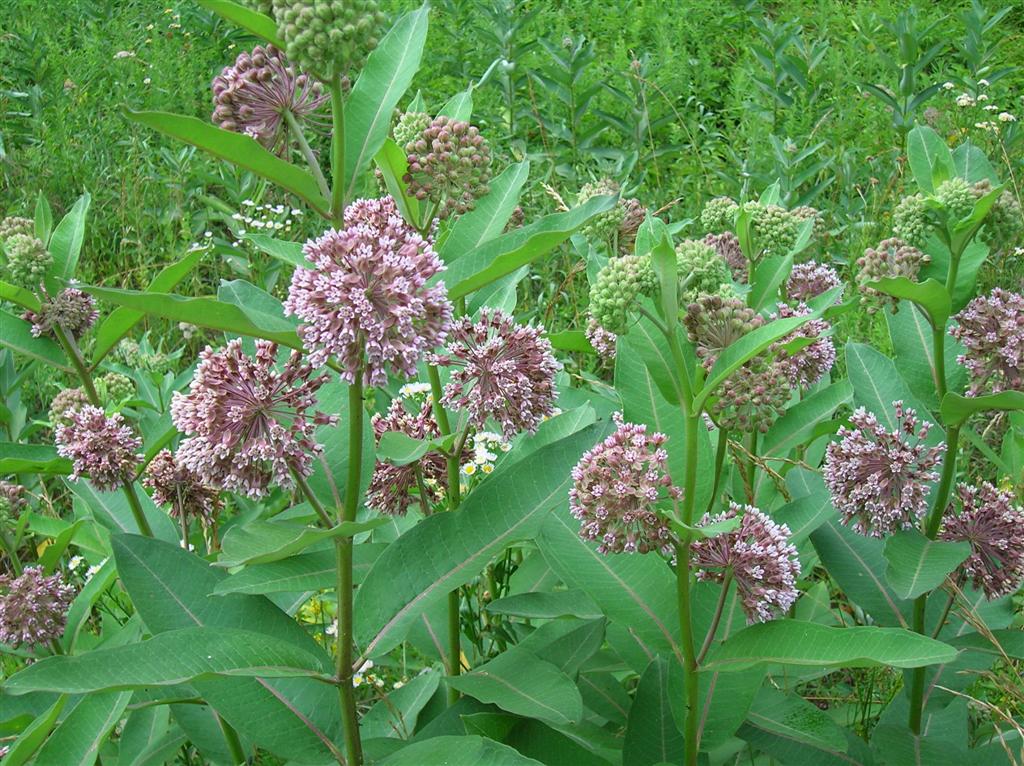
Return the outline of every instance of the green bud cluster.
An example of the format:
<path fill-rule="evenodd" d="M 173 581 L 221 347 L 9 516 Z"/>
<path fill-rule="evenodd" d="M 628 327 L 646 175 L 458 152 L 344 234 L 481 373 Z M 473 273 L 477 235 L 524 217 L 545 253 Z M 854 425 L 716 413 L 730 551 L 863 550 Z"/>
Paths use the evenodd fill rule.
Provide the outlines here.
<path fill-rule="evenodd" d="M 278 32 L 284 41 L 286 56 L 304 71 L 316 74 L 321 79 L 326 79 L 335 73 L 344 73 L 362 65 L 370 51 L 375 48 L 383 34 L 386 17 L 375 0 L 273 0 L 274 16 L 278 26 Z"/>
<path fill-rule="evenodd" d="M 680 282 L 679 298 L 682 305 L 686 305 L 696 300 L 701 294 L 718 295 L 725 297 L 736 297 L 730 279 L 731 273 L 728 265 L 713 246 L 698 240 L 685 240 L 675 247 L 677 258 L 677 271 Z"/>
<path fill-rule="evenodd" d="M 242 4 L 251 9 L 260 13 L 273 17 L 273 8 L 274 4 L 273 0 L 242 0 Z"/>
<path fill-rule="evenodd" d="M 83 388 L 70 388 L 61 390 L 53 399 L 50 406 L 48 416 L 50 424 L 54 427 L 63 424 L 69 424 L 68 414 L 76 412 L 92 403 Z"/>
<path fill-rule="evenodd" d="M 799 233 L 800 221 L 795 215 L 778 205 L 764 205 L 752 201 L 744 206 L 752 215 L 752 228 L 755 245 L 766 257 L 787 255 L 796 242 Z"/>
<path fill-rule="evenodd" d="M 736 202 L 725 196 L 711 199 L 705 205 L 700 216 L 700 222 L 705 231 L 713 233 L 720 233 L 724 231 L 733 231 L 739 207 Z"/>
<path fill-rule="evenodd" d="M 430 125 L 432 118 L 426 112 L 404 112 L 399 117 L 393 129 L 393 136 L 398 145 L 408 152 L 408 144 L 418 139 Z"/>
<path fill-rule="evenodd" d="M 825 236 L 826 232 L 825 218 L 821 211 L 813 207 L 804 205 L 791 209 L 790 214 L 798 221 L 798 231 L 800 227 L 799 224 L 803 224 L 808 220 L 813 220 L 811 238 L 815 241 L 819 241 Z"/>
<path fill-rule="evenodd" d="M 919 249 L 925 246 L 930 225 L 927 206 L 925 198 L 922 194 L 915 194 L 903 198 L 893 211 L 892 227 L 896 237 L 908 245 Z"/>
<path fill-rule="evenodd" d="M 683 321 L 689 339 L 695 346 L 703 365 L 710 370 L 718 356 L 722 351 L 745 335 L 764 324 L 764 319 L 738 298 L 718 295 L 704 295 L 688 305 Z"/>
<path fill-rule="evenodd" d="M 973 186 L 959 176 L 943 181 L 936 190 L 934 197 L 946 209 L 949 223 L 956 223 L 969 215 L 972 211 L 977 198 Z"/>
<path fill-rule="evenodd" d="M 476 200 L 489 191 L 491 157 L 489 144 L 476 126 L 444 116 L 432 119 L 422 132 L 405 146 L 409 170 L 403 178 L 409 193 L 420 200 L 430 200 L 438 206 L 438 216 L 445 217 L 473 209 Z"/>
<path fill-rule="evenodd" d="M 33 220 L 28 218 L 16 216 L 8 216 L 0 221 L 0 244 L 15 234 L 29 235 L 33 235 L 35 229 Z"/>
<path fill-rule="evenodd" d="M 97 393 L 106 404 L 116 405 L 134 397 L 136 393 L 135 384 L 128 376 L 115 372 L 110 372 L 99 377 L 95 382 Z"/>
<path fill-rule="evenodd" d="M 649 256 L 628 255 L 613 259 L 602 269 L 590 291 L 590 313 L 602 328 L 617 335 L 625 334 L 628 329 L 629 315 L 636 301 L 640 296 L 653 294 L 658 283 Z"/>
<path fill-rule="evenodd" d="M 624 222 L 626 215 L 626 210 L 620 202 L 616 204 L 613 208 L 590 219 L 582 229 L 582 233 L 590 239 L 601 241 L 609 241 L 615 236 Z M 615 195 L 620 192 L 620 185 L 610 179 L 602 179 L 597 181 L 584 184 L 579 191 L 576 204 L 580 205 L 597 196 Z"/>
<path fill-rule="evenodd" d="M 915 280 L 923 266 L 930 262 L 930 257 L 919 249 L 910 245 L 898 238 L 890 238 L 879 243 L 876 248 L 867 248 L 862 256 L 857 262 L 859 269 L 857 280 L 862 293 L 862 303 L 867 304 L 867 313 L 875 313 L 878 301 L 891 303 L 893 313 L 897 310 L 898 300 L 867 286 L 868 283 L 887 277 L 905 277 L 911 280 Z"/>
<path fill-rule="evenodd" d="M 981 236 L 994 251 L 1002 251 L 1019 241 L 1024 230 L 1024 214 L 1017 199 L 1011 191 L 1005 189 L 997 198 L 985 219 L 985 223 Z M 974 193 L 979 199 L 992 191 L 992 184 L 987 180 L 981 180 L 974 185 Z"/>
<path fill-rule="evenodd" d="M 11 281 L 20 286 L 32 289 L 37 288 L 53 262 L 53 258 L 42 241 L 31 234 L 16 233 L 5 240 L 3 244 L 7 261 L 6 265 Z"/>

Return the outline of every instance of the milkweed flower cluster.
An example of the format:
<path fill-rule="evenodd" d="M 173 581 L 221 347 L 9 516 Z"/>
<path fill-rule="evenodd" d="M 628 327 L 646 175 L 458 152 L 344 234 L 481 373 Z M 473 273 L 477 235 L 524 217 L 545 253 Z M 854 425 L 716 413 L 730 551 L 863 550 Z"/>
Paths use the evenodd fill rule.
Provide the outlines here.
<path fill-rule="evenodd" d="M 62 389 L 52 400 L 48 414 L 49 422 L 54 426 L 68 422 L 68 413 L 78 411 L 90 404 L 90 399 L 82 388 Z"/>
<path fill-rule="evenodd" d="M 0 480 L 0 528 L 10 524 L 18 519 L 22 510 L 28 505 L 25 497 L 25 488 L 21 485 L 6 481 Z"/>
<path fill-rule="evenodd" d="M 893 212 L 892 227 L 897 239 L 908 246 L 919 249 L 925 246 L 931 226 L 927 204 L 925 196 L 919 193 L 902 198 Z"/>
<path fill-rule="evenodd" d="M 447 489 L 447 462 L 439 452 L 431 450 L 413 463 L 400 466 L 381 459 L 377 461 L 366 497 L 366 506 L 386 515 L 405 515 L 409 507 L 415 500 L 412 490 L 426 490 L 427 495 L 424 499 L 428 506 L 442 499 Z M 411 413 L 402 399 L 393 400 L 385 414 L 375 414 L 371 421 L 376 443 L 387 432 L 399 432 L 417 440 L 428 440 L 437 438 L 441 435 L 432 411 L 432 403 L 428 397 Z M 422 480 L 423 486 L 418 488 L 418 478 Z"/>
<path fill-rule="evenodd" d="M 749 202 L 743 207 L 751 213 L 751 222 L 755 243 L 765 256 L 784 256 L 792 250 L 798 238 L 801 220 L 791 212 L 778 205 Z"/>
<path fill-rule="evenodd" d="M 788 299 L 801 302 L 806 302 L 842 284 L 841 278 L 833 267 L 812 260 L 804 263 L 794 265 L 786 285 L 786 295 Z"/>
<path fill-rule="evenodd" d="M 272 0 L 275 19 L 289 59 L 297 63 L 305 71 L 314 72 L 324 80 L 336 71 L 342 73 L 361 66 L 367 56 L 377 45 L 384 32 L 386 17 L 375 0 Z"/>
<path fill-rule="evenodd" d="M 0 643 L 16 646 L 33 646 L 59 639 L 64 632 L 67 611 L 74 596 L 74 588 L 64 583 L 61 574 L 45 576 L 41 566 L 29 566 L 18 576 L 0 575 Z"/>
<path fill-rule="evenodd" d="M 482 430 L 491 417 L 499 423 L 507 439 L 523 431 L 534 432 L 544 418 L 554 413 L 556 397 L 555 376 L 561 367 L 554 357 L 550 342 L 543 336 L 540 328 L 518 324 L 506 313 L 497 309 L 483 308 L 478 322 L 464 316 L 453 328 L 448 344 L 441 353 L 431 355 L 432 364 L 451 368 L 450 381 L 445 387 L 441 402 L 444 406 L 467 411 L 474 426 Z"/>
<path fill-rule="evenodd" d="M 636 198 L 628 198 L 620 201 L 617 205 L 623 209 L 623 217 L 618 229 L 617 238 L 619 254 L 628 254 L 634 250 L 636 237 L 640 227 L 646 219 L 648 212 L 647 208 Z"/>
<path fill-rule="evenodd" d="M 214 489 L 205 485 L 194 471 L 179 462 L 170 450 L 165 449 L 160 451 L 148 465 L 142 481 L 144 486 L 150 490 L 152 499 L 157 505 L 168 506 L 170 510 L 170 515 L 176 518 L 198 518 L 204 526 L 208 526 L 214 522 L 222 507 L 222 503 L 219 493 Z"/>
<path fill-rule="evenodd" d="M 898 300 L 869 287 L 869 283 L 888 277 L 905 277 L 911 280 L 916 279 L 922 267 L 930 262 L 929 256 L 900 238 L 884 239 L 876 248 L 867 248 L 857 263 L 859 270 L 857 277 L 862 293 L 862 303 L 869 304 L 874 301 L 889 302 L 894 313 L 897 309 Z M 870 313 L 875 311 L 875 305 L 869 305 L 867 309 Z"/>
<path fill-rule="evenodd" d="M 34 234 L 35 228 L 33 219 L 25 217 L 15 216 L 9 216 L 0 220 L 0 244 L 15 234 L 28 235 Z"/>
<path fill-rule="evenodd" d="M 950 541 L 967 541 L 971 547 L 971 553 L 962 565 L 965 575 L 971 579 L 975 588 L 981 589 L 990 600 L 1015 592 L 1024 580 L 1024 508 L 1014 502 L 1012 494 L 998 489 L 984 481 L 979 488 L 965 484 L 958 485 L 957 493 L 962 507 L 960 514 L 954 513 L 951 505 L 944 518 L 941 538 Z"/>
<path fill-rule="evenodd" d="M 735 224 L 735 219 L 739 210 L 738 204 L 729 197 L 717 197 L 708 201 L 701 212 L 700 219 L 701 226 L 707 231 L 714 233 L 719 233 L 732 230 Z"/>
<path fill-rule="evenodd" d="M 680 280 L 679 299 L 682 304 L 687 304 L 703 295 L 720 295 L 731 297 L 735 295 L 731 282 L 731 274 L 729 266 L 713 246 L 698 240 L 684 240 L 675 247 Z"/>
<path fill-rule="evenodd" d="M 672 484 L 668 471 L 668 454 L 664 447 L 667 437 L 660 433 L 648 434 L 646 425 L 625 423 L 620 412 L 613 415 L 617 428 L 613 434 L 584 454 L 572 471 L 573 484 L 569 494 L 569 506 L 572 516 L 581 522 L 580 535 L 582 539 L 599 541 L 599 553 L 645 553 L 657 551 L 666 556 L 673 555 L 674 538 L 667 520 L 656 510 L 656 504 L 663 500 L 676 501 L 682 497 L 682 490 Z"/>
<path fill-rule="evenodd" d="M 31 334 L 35 337 L 54 334 L 54 330 L 57 326 L 74 338 L 79 338 L 94 325 L 99 316 L 95 300 L 92 296 L 76 288 L 70 287 L 62 290 L 54 297 L 42 301 L 39 312 L 27 311 L 22 318 L 31 324 Z"/>
<path fill-rule="evenodd" d="M 335 423 L 337 419 L 314 410 L 317 392 L 327 379 L 327 375 L 314 375 L 312 366 L 304 361 L 298 352 L 293 352 L 280 373 L 276 368 L 277 344 L 257 339 L 255 357 L 246 356 L 240 340 L 234 339 L 217 352 L 208 346 L 202 353 L 188 393 L 176 392 L 171 403 L 171 415 L 175 426 L 186 436 L 176 454 L 176 464 L 193 473 L 201 484 L 223 490 L 239 492 L 253 498 L 267 495 L 273 483 L 287 488 L 294 485 L 293 472 L 305 477 L 311 473 L 313 459 L 323 448 L 313 440 L 316 426 Z"/>
<path fill-rule="evenodd" d="M 815 384 L 830 372 L 836 360 L 836 351 L 830 335 L 831 325 L 824 319 L 812 319 L 774 345 L 779 364 L 785 371 L 790 384 L 794 387 L 802 386 L 809 387 Z M 801 303 L 794 307 L 779 302 L 776 313 L 770 319 L 806 316 L 812 312 L 806 304 Z M 785 344 L 802 339 L 812 342 L 793 352 L 786 352 Z"/>
<path fill-rule="evenodd" d="M 1024 296 L 996 287 L 989 295 L 976 297 L 954 318 L 958 324 L 949 331 L 965 348 L 965 353 L 958 356 L 958 362 L 967 369 L 970 379 L 969 395 L 1000 392 L 1006 390 L 1021 390 L 1024 386 Z"/>
<path fill-rule="evenodd" d="M 621 335 L 627 333 L 630 313 L 635 307 L 636 301 L 639 297 L 652 294 L 657 286 L 657 280 L 649 256 L 640 256 L 632 255 L 611 259 L 600 272 L 590 291 L 589 311 L 592 318 L 599 326 L 616 335 Z"/>
<path fill-rule="evenodd" d="M 897 424 L 896 430 L 888 431 L 874 415 L 861 406 L 850 418 L 854 428 L 843 427 L 838 431 L 839 441 L 831 443 L 827 448 L 823 475 L 835 506 L 842 514 L 843 522 L 866 536 L 880 537 L 914 525 L 926 513 L 929 484 L 939 478 L 935 468 L 946 448 L 944 442 L 929 448 L 924 442 L 930 429 L 930 423 L 919 421 L 914 410 L 904 407 L 900 400 L 892 404 Z"/>
<path fill-rule="evenodd" d="M 141 462 L 141 455 L 136 451 L 142 446 L 142 440 L 136 436 L 121 414 L 106 415 L 103 410 L 90 404 L 76 411 L 68 410 L 64 411 L 64 421 L 57 428 L 55 434 L 58 454 L 73 461 L 72 479 L 76 480 L 87 473 L 93 485 L 102 490 L 112 490 L 120 487 Z"/>
<path fill-rule="evenodd" d="M 734 280 L 739 283 L 744 284 L 748 281 L 748 262 L 742 251 L 739 239 L 735 234 L 729 231 L 725 231 L 718 234 L 708 234 L 702 242 L 713 248 L 718 255 L 728 266 Z"/>
<path fill-rule="evenodd" d="M 225 67 L 212 83 L 214 109 L 211 120 L 221 128 L 245 134 L 255 139 L 268 149 L 277 148 L 288 129 L 286 112 L 300 122 L 311 116 L 324 105 L 328 98 L 321 84 L 304 74 L 297 73 L 275 46 L 256 46 L 251 52 L 242 52 L 231 66 Z"/>
<path fill-rule="evenodd" d="M 586 338 L 597 353 L 602 358 L 608 360 L 614 359 L 616 354 L 616 347 L 618 336 L 614 333 L 607 330 L 600 325 L 595 318 L 591 316 L 588 320 L 585 332 Z"/>
<path fill-rule="evenodd" d="M 698 539 L 691 545 L 692 559 L 698 581 L 723 582 L 730 573 L 737 586 L 737 592 L 748 623 L 765 622 L 774 619 L 777 614 L 786 612 L 795 602 L 799 594 L 795 584 L 801 570 L 795 546 L 790 542 L 791 532 L 786 524 L 778 524 L 755 507 L 730 503 L 730 509 L 713 517 L 706 514 L 701 525 L 723 522 L 740 517 L 739 528 L 711 537 Z"/>
<path fill-rule="evenodd" d="M 437 116 L 420 133 L 406 144 L 408 171 L 403 178 L 409 194 L 420 200 L 429 200 L 438 205 L 437 214 L 441 217 L 463 213 L 474 208 L 477 199 L 487 194 L 489 188 L 491 156 L 489 144 L 476 126 L 444 116 Z"/>
<path fill-rule="evenodd" d="M 3 241 L 3 247 L 6 257 L 6 268 L 11 281 L 17 285 L 34 290 L 38 288 L 47 271 L 53 262 L 53 258 L 43 242 L 31 233 L 14 233 Z"/>
<path fill-rule="evenodd" d="M 416 366 L 426 351 L 444 342 L 451 322 L 452 310 L 443 282 L 428 287 L 427 281 L 445 268 L 428 241 L 404 222 L 392 197 L 375 200 L 358 200 L 345 210 L 343 229 L 328 231 L 319 238 L 306 243 L 304 251 L 313 268 L 296 268 L 284 309 L 304 320 L 298 331 L 313 366 L 320 367 L 334 354 L 343 367 L 342 378 L 351 383 L 362 368 L 363 381 L 370 386 L 385 383 L 389 372 L 408 378 L 416 375 Z"/>
<path fill-rule="evenodd" d="M 598 240 L 609 240 L 619 231 L 625 220 L 626 214 L 626 208 L 618 201 L 612 208 L 592 217 L 583 228 L 582 232 L 588 237 Z M 621 192 L 618 182 L 605 178 L 595 181 L 586 183 L 582 185 L 577 196 L 577 205 L 582 205 L 594 197 L 617 195 Z"/>

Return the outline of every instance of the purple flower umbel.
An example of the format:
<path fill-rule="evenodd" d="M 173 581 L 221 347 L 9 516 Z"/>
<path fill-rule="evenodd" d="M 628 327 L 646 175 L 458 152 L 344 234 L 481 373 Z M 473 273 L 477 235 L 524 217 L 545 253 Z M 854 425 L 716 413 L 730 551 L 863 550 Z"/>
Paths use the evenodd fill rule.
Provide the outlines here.
<path fill-rule="evenodd" d="M 918 420 L 913 409 L 904 409 L 901 400 L 893 403 L 898 424 L 897 430 L 890 432 L 881 425 L 875 415 L 860 407 L 850 418 L 855 428 L 841 427 L 838 433 L 840 440 L 828 446 L 823 474 L 835 506 L 843 514 L 843 521 L 861 534 L 878 537 L 912 526 L 927 511 L 928 483 L 940 478 L 934 470 L 946 448 L 945 443 L 930 448 L 923 444 L 931 425 Z"/>
<path fill-rule="evenodd" d="M 336 422 L 336 417 L 309 410 L 315 406 L 316 393 L 326 380 L 328 375 L 314 375 L 312 366 L 304 362 L 299 352 L 293 352 L 280 373 L 276 368 L 277 344 L 257 339 L 255 358 L 245 355 L 240 340 L 234 339 L 223 349 L 216 351 L 209 347 L 203 351 L 188 394 L 175 393 L 170 407 L 174 425 L 188 437 L 180 445 L 176 457 L 178 465 L 192 472 L 202 484 L 255 497 L 267 495 L 273 482 L 285 488 L 294 486 L 293 471 L 305 477 L 312 472 L 312 460 L 323 448 L 313 440 L 316 426 Z"/>
<path fill-rule="evenodd" d="M 21 576 L 0 575 L 0 642 L 13 646 L 32 646 L 59 639 L 64 630 L 67 612 L 74 595 L 74 588 L 64 583 L 60 574 L 44 576 L 42 566 L 31 566 L 25 568 Z"/>
<path fill-rule="evenodd" d="M 179 463 L 172 451 L 166 449 L 159 452 L 148 465 L 143 480 L 144 486 L 151 491 L 152 500 L 159 505 L 169 506 L 171 517 L 199 518 L 204 525 L 209 526 L 216 518 L 222 506 L 219 494 L 216 490 L 203 484 L 195 472 Z"/>
<path fill-rule="evenodd" d="M 959 324 L 951 329 L 951 334 L 964 345 L 966 352 L 958 357 L 958 362 L 967 369 L 971 380 L 969 395 L 1024 389 L 1024 296 L 996 287 L 989 295 L 976 297 L 954 318 Z"/>
<path fill-rule="evenodd" d="M 946 511 L 941 539 L 952 541 L 967 541 L 971 547 L 971 553 L 962 566 L 965 574 L 972 579 L 974 586 L 983 590 L 989 600 L 1015 592 L 1024 578 L 1024 508 L 1014 502 L 1012 494 L 1000 490 L 984 481 L 979 488 L 962 483 L 958 487 L 958 494 L 963 510 L 958 514 L 953 513 L 951 508 Z"/>
<path fill-rule="evenodd" d="M 674 539 L 667 521 L 654 507 L 661 500 L 679 500 L 683 492 L 672 484 L 667 467 L 668 455 L 663 445 L 668 437 L 660 433 L 648 434 L 645 425 L 624 422 L 619 412 L 613 416 L 618 427 L 613 434 L 584 454 L 572 472 L 573 484 L 569 494 L 569 508 L 573 517 L 581 521 L 580 535 L 583 539 L 600 541 L 598 552 L 603 553 L 634 552 L 645 553 L 657 550 L 668 557 L 674 554 Z"/>
<path fill-rule="evenodd" d="M 21 318 L 31 323 L 31 334 L 35 337 L 54 334 L 54 327 L 58 326 L 73 338 L 80 338 L 95 322 L 99 316 L 94 297 L 76 288 L 69 288 L 64 289 L 53 298 L 46 298 L 42 303 L 39 312 L 26 311 Z"/>
<path fill-rule="evenodd" d="M 807 262 L 794 265 L 786 285 L 786 294 L 789 300 L 805 302 L 842 284 L 840 277 L 833 267 L 812 260 Z"/>
<path fill-rule="evenodd" d="M 122 486 L 129 474 L 142 462 L 137 450 L 142 446 L 142 440 L 134 435 L 133 431 L 119 412 L 108 417 L 101 408 L 89 405 L 77 411 L 68 411 L 64 414 L 65 422 L 58 426 L 55 433 L 58 454 L 73 461 L 72 479 L 78 479 L 86 473 L 94 485 L 101 490 L 112 490 Z"/>
<path fill-rule="evenodd" d="M 365 384 L 376 385 L 386 382 L 388 371 L 406 378 L 416 375 L 416 365 L 426 352 L 444 342 L 453 314 L 443 282 L 427 287 L 427 281 L 445 268 L 429 243 L 403 221 L 392 197 L 375 200 L 358 200 L 345 210 L 343 229 L 326 231 L 319 239 L 307 242 L 304 251 L 313 268 L 296 268 L 284 309 L 304 320 L 299 332 L 313 366 L 321 366 L 334 354 L 345 370 L 341 377 L 352 383 L 358 370 L 362 369 Z"/>
<path fill-rule="evenodd" d="M 739 517 L 741 521 L 738 529 L 708 538 L 697 539 L 691 547 L 697 580 L 723 582 L 727 573 L 731 571 L 748 623 L 765 622 L 788 610 L 797 599 L 796 580 L 801 570 L 795 546 L 790 542 L 790 530 L 785 524 L 779 525 L 755 507 L 730 503 L 730 509 L 712 518 L 706 515 L 702 524 L 716 523 Z"/>

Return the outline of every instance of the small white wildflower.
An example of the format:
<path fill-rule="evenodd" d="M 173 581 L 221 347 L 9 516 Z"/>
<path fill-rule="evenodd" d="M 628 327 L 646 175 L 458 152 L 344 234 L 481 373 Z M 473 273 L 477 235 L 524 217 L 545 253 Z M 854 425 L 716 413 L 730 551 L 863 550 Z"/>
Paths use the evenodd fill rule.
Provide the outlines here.
<path fill-rule="evenodd" d="M 973 106 L 975 102 L 974 98 L 968 94 L 965 93 L 958 96 L 956 100 L 956 105 L 962 107 L 966 107 Z"/>
<path fill-rule="evenodd" d="M 998 119 L 1002 122 L 1015 122 L 1017 118 L 1013 114 L 1004 111 L 998 115 Z"/>
<path fill-rule="evenodd" d="M 978 81 L 978 85 L 981 87 L 986 87 L 990 85 L 990 82 L 986 79 L 983 78 Z"/>
<path fill-rule="evenodd" d="M 954 83 L 948 81 L 944 83 L 943 82 L 942 88 L 945 90 L 951 90 L 955 87 Z"/>

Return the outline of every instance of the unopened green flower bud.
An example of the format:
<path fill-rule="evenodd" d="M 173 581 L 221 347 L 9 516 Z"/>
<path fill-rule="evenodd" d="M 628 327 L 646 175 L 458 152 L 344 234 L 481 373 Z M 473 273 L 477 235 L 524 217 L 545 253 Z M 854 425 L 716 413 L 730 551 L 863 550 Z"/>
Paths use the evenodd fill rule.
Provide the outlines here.
<path fill-rule="evenodd" d="M 0 221 L 0 243 L 16 234 L 33 235 L 35 230 L 34 222 L 32 219 L 15 216 L 9 216 Z"/>
<path fill-rule="evenodd" d="M 406 151 L 409 143 L 418 139 L 431 123 L 430 115 L 424 112 L 405 112 L 400 115 L 393 129 L 394 138 L 399 147 Z"/>
<path fill-rule="evenodd" d="M 972 186 L 962 178 L 954 177 L 943 182 L 935 191 L 935 199 L 941 203 L 945 209 L 950 223 L 955 223 L 966 217 L 972 212 L 976 199 Z"/>
<path fill-rule="evenodd" d="M 985 219 L 985 225 L 980 234 L 994 252 L 1003 251 L 1016 244 L 1024 231 L 1024 215 L 1017 199 L 1011 191 L 1005 189 L 995 201 Z M 976 183 L 973 188 L 974 193 L 977 198 L 983 197 L 992 191 L 992 185 L 987 179 Z"/>
<path fill-rule="evenodd" d="M 896 237 L 912 247 L 921 248 L 925 246 L 930 225 L 927 208 L 924 196 L 920 194 L 915 194 L 903 198 L 894 210 L 893 215 L 892 227 Z"/>
<path fill-rule="evenodd" d="M 383 34 L 386 17 L 375 0 L 273 0 L 274 14 L 279 33 L 285 43 L 286 56 L 298 65 L 301 70 L 315 74 L 323 80 L 335 73 L 344 73 L 361 66 L 369 52 L 375 48 Z"/>
<path fill-rule="evenodd" d="M 582 233 L 589 238 L 600 241 L 607 241 L 611 240 L 625 220 L 627 210 L 622 205 L 617 203 L 613 208 L 597 215 L 590 219 L 582 229 Z M 577 198 L 577 204 L 581 205 L 595 197 L 618 194 L 620 190 L 619 184 L 610 179 L 602 179 L 597 181 L 584 184 L 580 189 Z"/>
<path fill-rule="evenodd" d="M 701 226 L 709 233 L 720 233 L 724 231 L 733 231 L 735 220 L 739 207 L 735 201 L 727 197 L 716 197 L 706 203 L 700 217 Z"/>
<path fill-rule="evenodd" d="M 796 243 L 799 232 L 800 220 L 784 208 L 777 205 L 763 205 L 759 203 L 747 203 L 746 208 L 752 212 L 752 227 L 755 244 L 766 257 L 787 255 Z"/>
<path fill-rule="evenodd" d="M 649 256 L 631 255 L 613 259 L 600 272 L 590 292 L 590 313 L 602 328 L 617 335 L 625 334 L 628 330 L 629 316 L 639 297 L 653 294 L 658 283 Z"/>
<path fill-rule="evenodd" d="M 96 379 L 96 388 L 101 398 L 109 405 L 117 405 L 135 396 L 136 391 L 134 382 L 128 376 L 115 372 L 110 372 Z"/>
<path fill-rule="evenodd" d="M 38 287 L 48 269 L 53 264 L 53 258 L 46 248 L 43 242 L 31 234 L 19 234 L 13 235 L 4 241 L 4 248 L 7 260 L 6 267 L 12 282 L 23 287 L 34 289 Z"/>
<path fill-rule="evenodd" d="M 729 266 L 719 255 L 715 248 L 703 241 L 693 240 L 685 240 L 676 246 L 677 262 L 677 270 L 680 286 L 679 300 L 681 305 L 686 305 L 697 300 L 701 294 L 735 297 L 735 292 L 731 284 Z"/>

